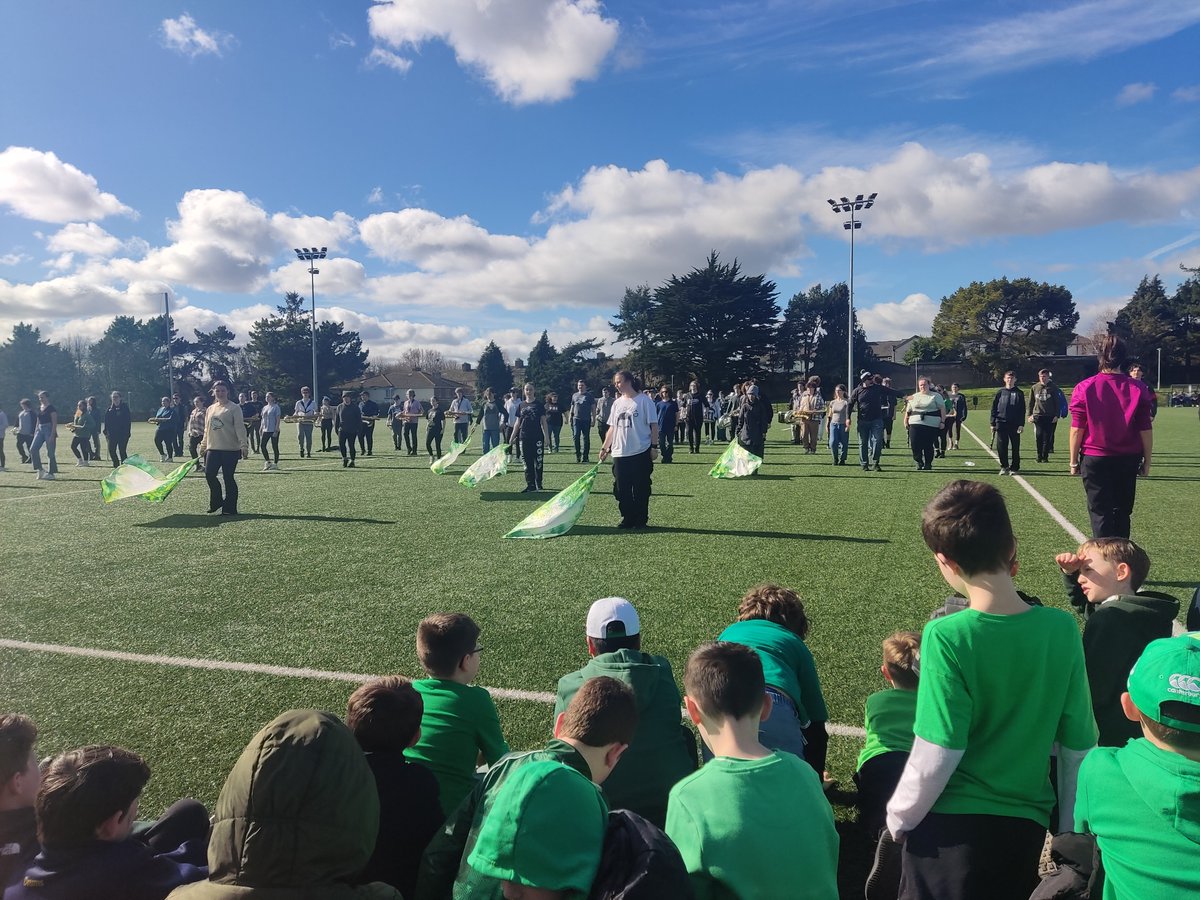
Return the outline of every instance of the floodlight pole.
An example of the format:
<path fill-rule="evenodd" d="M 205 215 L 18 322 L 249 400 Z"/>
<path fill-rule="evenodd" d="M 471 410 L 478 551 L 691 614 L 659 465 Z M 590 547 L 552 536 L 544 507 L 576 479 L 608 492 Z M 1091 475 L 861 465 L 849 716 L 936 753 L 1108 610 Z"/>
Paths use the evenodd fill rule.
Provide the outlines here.
<path fill-rule="evenodd" d="M 312 396 L 315 402 L 318 395 L 316 336 L 315 275 L 320 273 L 315 266 L 315 260 L 326 258 L 327 247 L 311 248 L 294 248 L 299 259 L 311 263 L 308 271 L 310 275 L 311 317 L 310 321 L 312 358 Z"/>
<path fill-rule="evenodd" d="M 877 193 L 871 193 L 868 198 L 859 193 L 853 201 L 845 197 L 841 197 L 839 202 L 832 199 L 827 200 L 835 213 L 841 214 L 848 213 L 851 219 L 843 222 L 843 229 L 850 231 L 850 270 L 848 316 L 848 338 L 847 357 L 848 363 L 847 388 L 852 389 L 856 382 L 854 376 L 854 284 L 855 262 L 855 233 L 863 224 L 855 215 L 859 211 L 871 208 L 874 204 Z"/>
<path fill-rule="evenodd" d="M 1157 350 L 1157 381 L 1156 392 L 1161 391 L 1162 358 L 1162 349 L 1160 346 Z"/>
<path fill-rule="evenodd" d="M 171 323 L 169 303 L 169 293 L 164 291 L 165 326 L 166 334 L 166 345 L 168 360 L 168 396 L 174 397 L 174 373 L 171 334 Z"/>

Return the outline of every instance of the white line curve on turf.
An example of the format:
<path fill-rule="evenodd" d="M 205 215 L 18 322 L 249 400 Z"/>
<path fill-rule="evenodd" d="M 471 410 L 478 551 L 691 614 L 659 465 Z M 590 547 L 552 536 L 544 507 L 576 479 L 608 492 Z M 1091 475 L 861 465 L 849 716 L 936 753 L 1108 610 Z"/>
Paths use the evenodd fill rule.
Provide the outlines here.
<path fill-rule="evenodd" d="M 215 671 L 239 672 L 280 677 L 345 682 L 359 684 L 375 676 L 366 674 L 264 664 L 152 654 L 145 654 L 0 638 L 0 649 L 46 653 L 105 660 Z M 487 687 L 488 693 L 499 699 L 529 701 L 549 704 L 555 701 L 556 693 Z M 843 737 L 863 738 L 866 731 L 860 727 L 829 723 L 826 728 L 830 734 Z"/>
<path fill-rule="evenodd" d="M 1081 544 L 1089 539 L 1021 475 L 1012 475 L 1011 477 L 1048 513 L 1055 522 L 1061 526 L 1072 539 Z M 990 457 L 999 463 L 999 456 L 971 430 L 964 423 L 961 428 L 968 433 Z"/>

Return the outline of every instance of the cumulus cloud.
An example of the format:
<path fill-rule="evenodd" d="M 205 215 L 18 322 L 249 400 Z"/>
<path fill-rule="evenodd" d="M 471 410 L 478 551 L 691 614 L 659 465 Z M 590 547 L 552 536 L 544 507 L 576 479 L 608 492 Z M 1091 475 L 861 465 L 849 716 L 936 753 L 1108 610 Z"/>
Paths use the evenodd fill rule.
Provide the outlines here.
<path fill-rule="evenodd" d="M 358 225 L 361 239 L 371 252 L 387 261 L 411 263 L 429 271 L 458 271 L 478 268 L 494 260 L 519 257 L 529 249 L 526 241 L 518 237 L 490 234 L 465 215 L 448 219 L 428 210 L 408 209 L 397 212 L 379 213 L 366 218 Z"/>
<path fill-rule="evenodd" d="M 370 68 L 381 67 L 389 68 L 402 74 L 407 73 L 413 64 L 411 60 L 381 47 L 374 47 L 363 62 Z"/>
<path fill-rule="evenodd" d="M 194 58 L 204 55 L 221 55 L 224 48 L 230 46 L 233 41 L 232 35 L 213 30 L 206 30 L 200 27 L 191 15 L 185 12 L 176 19 L 167 18 L 162 21 L 159 34 L 163 46 L 190 58 Z"/>
<path fill-rule="evenodd" d="M 81 253 L 87 256 L 102 256 L 116 253 L 122 246 L 121 240 L 110 234 L 94 222 L 69 224 L 47 239 L 47 249 L 60 253 Z"/>
<path fill-rule="evenodd" d="M 869 340 L 897 340 L 914 335 L 928 335 L 931 331 L 932 323 L 940 304 L 924 293 L 913 293 L 899 301 L 878 303 L 873 306 L 856 309 L 856 314 L 866 333 Z"/>
<path fill-rule="evenodd" d="M 366 280 L 365 268 L 360 262 L 347 258 L 329 258 L 315 261 L 318 271 L 315 281 L 318 298 L 332 296 L 348 296 L 358 294 L 362 289 Z M 270 282 L 273 288 L 280 293 L 295 292 L 308 296 L 313 287 L 308 263 L 298 260 L 275 269 L 270 276 Z"/>
<path fill-rule="evenodd" d="M 96 179 L 57 157 L 53 152 L 24 147 L 10 146 L 0 154 L 0 203 L 22 217 L 38 221 L 54 223 L 101 219 L 111 215 L 134 215 L 133 210 L 123 204 L 112 194 L 100 191 Z"/>
<path fill-rule="evenodd" d="M 1188 86 L 1181 86 L 1172 92 L 1172 98 L 1178 101 L 1185 102 L 1200 102 L 1200 85 L 1192 85 Z"/>
<path fill-rule="evenodd" d="M 1157 85 L 1153 83 L 1141 82 L 1126 84 L 1117 95 L 1115 99 L 1116 106 L 1127 107 L 1148 101 L 1152 99 L 1157 90 Z"/>
<path fill-rule="evenodd" d="M 26 254 L 18 252 L 6 253 L 0 256 L 0 265 L 5 266 L 14 266 L 30 260 L 31 258 Z"/>
<path fill-rule="evenodd" d="M 474 0 L 404 0 L 400 2 L 378 2 L 368 12 L 370 32 L 375 41 L 398 48 L 417 47 L 427 41 L 440 40 L 452 47 L 460 64 L 480 72 L 502 99 L 515 104 L 555 101 L 571 96 L 578 81 L 594 79 L 618 40 L 619 22 L 604 16 L 599 0 L 501 0 L 485 3 Z"/>

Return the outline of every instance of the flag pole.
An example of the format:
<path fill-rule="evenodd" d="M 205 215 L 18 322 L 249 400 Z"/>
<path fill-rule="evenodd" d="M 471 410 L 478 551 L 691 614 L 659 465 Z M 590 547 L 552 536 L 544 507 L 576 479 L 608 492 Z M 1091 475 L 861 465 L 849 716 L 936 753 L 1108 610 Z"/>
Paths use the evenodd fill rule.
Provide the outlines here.
<path fill-rule="evenodd" d="M 169 293 L 164 291 L 165 322 L 166 332 L 166 345 L 168 360 L 168 396 L 174 396 L 174 391 L 173 384 L 174 380 L 173 363 L 173 358 L 171 346 L 171 323 L 169 303 Z"/>

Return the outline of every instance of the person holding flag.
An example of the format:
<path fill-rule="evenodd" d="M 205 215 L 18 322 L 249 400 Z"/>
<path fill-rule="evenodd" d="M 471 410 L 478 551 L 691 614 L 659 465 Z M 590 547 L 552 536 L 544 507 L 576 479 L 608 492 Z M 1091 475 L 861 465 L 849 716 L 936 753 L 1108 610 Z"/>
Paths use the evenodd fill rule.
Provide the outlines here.
<path fill-rule="evenodd" d="M 544 452 L 549 439 L 546 408 L 542 401 L 537 399 L 535 387 L 532 383 L 526 383 L 523 388 L 524 399 L 519 409 L 513 429 L 510 445 L 519 441 L 520 452 L 519 457 L 524 459 L 525 466 L 526 486 L 522 492 L 542 491 Z"/>
<path fill-rule="evenodd" d="M 599 455 L 601 463 L 611 455 L 613 459 L 613 489 L 622 517 L 618 527 L 628 529 L 645 528 L 648 524 L 648 509 L 652 483 L 653 462 L 658 453 L 658 413 L 653 401 L 641 391 L 642 386 L 631 372 L 623 370 L 614 375 L 614 386 L 617 392 L 609 417 L 609 428 Z"/>

